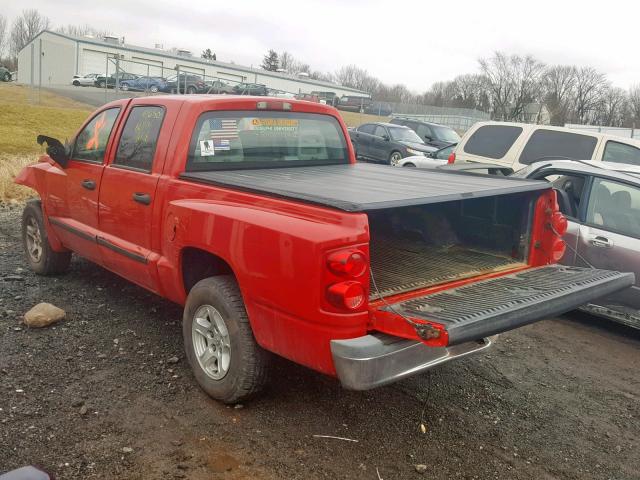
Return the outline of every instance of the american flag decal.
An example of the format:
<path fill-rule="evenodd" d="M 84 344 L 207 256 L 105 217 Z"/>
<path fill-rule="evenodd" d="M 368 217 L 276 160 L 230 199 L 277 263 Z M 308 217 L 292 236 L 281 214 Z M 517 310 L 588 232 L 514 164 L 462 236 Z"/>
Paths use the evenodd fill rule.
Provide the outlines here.
<path fill-rule="evenodd" d="M 210 138 L 214 140 L 227 140 L 234 139 L 238 138 L 238 128 L 237 121 L 232 119 L 211 119 L 210 122 Z"/>

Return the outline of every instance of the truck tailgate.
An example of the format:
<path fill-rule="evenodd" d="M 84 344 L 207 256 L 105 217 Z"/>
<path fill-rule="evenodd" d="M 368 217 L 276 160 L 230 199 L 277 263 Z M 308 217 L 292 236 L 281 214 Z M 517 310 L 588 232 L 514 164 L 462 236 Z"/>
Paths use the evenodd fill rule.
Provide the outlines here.
<path fill-rule="evenodd" d="M 634 275 L 630 273 L 555 265 L 548 265 L 481 281 L 400 302 L 380 309 L 399 312 L 408 317 L 426 320 L 442 324 L 448 332 L 449 345 L 456 345 L 506 331 L 571 310 L 592 300 L 596 296 L 603 296 L 632 285 L 634 281 Z"/>

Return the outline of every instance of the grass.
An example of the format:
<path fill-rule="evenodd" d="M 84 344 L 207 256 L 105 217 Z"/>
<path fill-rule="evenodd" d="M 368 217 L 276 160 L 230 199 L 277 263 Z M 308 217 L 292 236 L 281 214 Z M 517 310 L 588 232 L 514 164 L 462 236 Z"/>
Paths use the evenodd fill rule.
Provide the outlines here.
<path fill-rule="evenodd" d="M 36 161 L 40 155 L 44 153 L 44 149 L 36 143 L 36 136 L 41 133 L 63 140 L 72 136 L 93 109 L 93 107 L 44 91 L 39 94 L 26 87 L 13 84 L 0 84 L 0 201 L 20 201 L 34 195 L 30 189 L 13 184 L 13 180 L 22 167 Z"/>
<path fill-rule="evenodd" d="M 388 122 L 390 117 L 386 117 L 374 115 L 364 114 L 353 112 L 343 111 L 339 111 L 345 123 L 350 127 L 356 127 L 364 123 L 375 122 Z"/>

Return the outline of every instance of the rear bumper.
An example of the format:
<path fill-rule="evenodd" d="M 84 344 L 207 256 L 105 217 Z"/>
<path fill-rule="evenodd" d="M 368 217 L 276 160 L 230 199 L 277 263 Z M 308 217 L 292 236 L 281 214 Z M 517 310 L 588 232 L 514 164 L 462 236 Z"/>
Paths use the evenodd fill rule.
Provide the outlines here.
<path fill-rule="evenodd" d="M 489 347 L 492 342 L 487 338 L 450 347 L 429 347 L 421 342 L 378 333 L 352 339 L 331 341 L 331 350 L 338 377 L 344 388 L 355 390 L 366 390 L 392 383 L 402 379 L 425 371 L 443 363 L 481 351 Z"/>

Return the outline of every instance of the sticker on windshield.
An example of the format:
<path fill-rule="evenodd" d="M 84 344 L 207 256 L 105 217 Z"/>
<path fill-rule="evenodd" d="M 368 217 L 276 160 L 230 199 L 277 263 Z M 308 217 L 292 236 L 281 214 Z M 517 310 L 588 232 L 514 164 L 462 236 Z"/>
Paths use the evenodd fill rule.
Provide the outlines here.
<path fill-rule="evenodd" d="M 214 140 L 213 143 L 214 150 L 221 151 L 227 151 L 231 150 L 230 142 L 231 141 L 222 139 L 223 140 Z"/>
<path fill-rule="evenodd" d="M 247 118 L 243 126 L 245 130 L 272 132 L 297 132 L 299 123 L 298 119 L 280 118 Z"/>
<path fill-rule="evenodd" d="M 203 156 L 211 156 L 215 155 L 215 151 L 214 142 L 213 140 L 201 140 L 200 143 L 200 155 Z"/>

